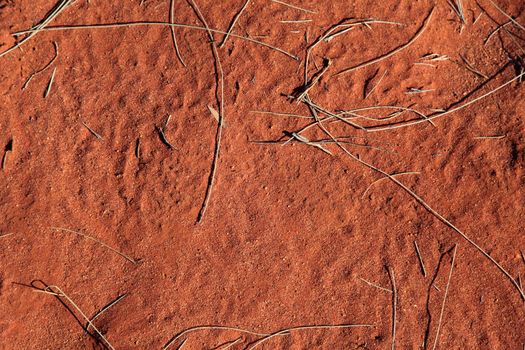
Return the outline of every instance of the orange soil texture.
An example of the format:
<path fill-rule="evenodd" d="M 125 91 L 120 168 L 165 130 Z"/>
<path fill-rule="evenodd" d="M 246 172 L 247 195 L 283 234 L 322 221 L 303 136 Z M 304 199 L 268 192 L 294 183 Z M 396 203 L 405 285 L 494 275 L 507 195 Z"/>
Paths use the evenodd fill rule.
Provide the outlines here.
<path fill-rule="evenodd" d="M 409 1 L 370 1 L 122 0 L 0 0 L 0 213 L 0 349 L 388 349 L 522 349 L 525 341 L 525 309 L 521 283 L 525 284 L 524 190 L 525 178 L 525 85 L 524 81 L 525 3 L 517 0 Z M 61 26 L 130 23 L 134 26 L 71 28 Z M 174 47 L 170 22 L 192 26 L 173 28 L 182 63 Z M 233 22 L 232 34 L 221 47 L 224 35 Z M 208 192 L 207 210 L 201 210 Z M 28 29 L 34 34 L 13 34 Z"/>

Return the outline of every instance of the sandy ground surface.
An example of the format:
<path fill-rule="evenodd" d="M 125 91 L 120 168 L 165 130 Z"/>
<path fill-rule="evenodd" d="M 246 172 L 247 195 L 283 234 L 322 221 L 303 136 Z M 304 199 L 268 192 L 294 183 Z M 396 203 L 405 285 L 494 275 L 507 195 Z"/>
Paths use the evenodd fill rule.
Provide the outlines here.
<path fill-rule="evenodd" d="M 517 0 L 497 0 L 501 11 L 488 0 L 465 0 L 455 9 L 445 1 L 290 1 L 297 9 L 271 0 L 249 2 L 235 24 L 232 37 L 217 51 L 224 75 L 223 109 L 211 41 L 189 2 L 174 0 L 173 22 L 200 27 L 174 29 L 184 67 L 176 56 L 170 28 L 165 25 L 40 31 L 21 46 L 0 56 L 0 148 L 3 166 L 0 177 L 0 349 L 159 349 L 163 347 L 191 349 L 440 349 L 522 349 L 525 341 L 525 306 L 520 284 L 525 282 L 524 236 L 525 170 L 525 84 L 519 81 L 525 55 L 525 3 Z M 170 0 L 97 1 L 0 0 L 0 53 L 16 44 L 13 33 L 41 23 L 56 6 L 67 5 L 47 26 L 170 21 Z M 245 0 L 198 1 L 197 5 L 210 28 L 225 32 Z M 196 222 L 207 192 L 219 128 L 216 118 L 223 119 L 220 149 L 209 204 L 200 223 Z M 310 51 L 306 84 L 304 65 L 307 48 L 324 34 L 333 34 Z M 419 111 L 386 108 L 357 111 L 345 115 L 340 111 L 373 106 L 399 106 Z M 182 331 L 201 326 L 237 327 L 243 329 L 193 329 L 174 340 Z M 264 42 L 290 53 L 296 59 L 245 38 Z M 302 325 L 316 327 L 283 332 L 268 339 L 266 335 Z M 405 122 L 435 116 L 432 120 L 410 125 Z M 225 37 L 215 31 L 213 40 L 217 46 Z M 288 141 L 285 145 L 260 141 Z M 298 135 L 303 125 L 313 126 Z M 288 113 L 295 116 L 254 112 Z"/>

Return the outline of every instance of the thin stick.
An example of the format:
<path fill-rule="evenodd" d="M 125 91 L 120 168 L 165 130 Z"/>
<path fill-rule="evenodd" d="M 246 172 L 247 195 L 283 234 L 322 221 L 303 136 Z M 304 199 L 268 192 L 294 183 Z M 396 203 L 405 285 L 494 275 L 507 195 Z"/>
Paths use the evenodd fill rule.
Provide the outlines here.
<path fill-rule="evenodd" d="M 331 329 L 329 330 L 338 329 L 343 329 L 361 327 L 374 327 L 374 325 L 364 324 L 344 324 L 340 325 L 317 325 L 301 326 L 284 329 L 267 336 L 255 342 L 248 350 L 252 350 L 257 347 L 264 342 L 266 342 L 274 337 L 282 335 L 289 334 L 293 331 L 302 330 L 306 330 L 317 329 L 315 330 L 324 329 Z"/>
<path fill-rule="evenodd" d="M 299 20 L 281 20 L 278 22 L 285 24 L 303 23 L 309 23 L 313 21 L 312 19 L 303 19 Z"/>
<path fill-rule="evenodd" d="M 432 349 L 433 350 L 435 350 L 437 346 L 440 331 L 441 327 L 444 310 L 447 297 L 449 289 L 452 273 L 453 272 L 456 255 L 457 249 L 457 243 L 454 247 L 454 248 L 451 266 L 449 273 L 447 284 L 446 286 L 442 304 L 437 328 L 436 335 Z"/>
<path fill-rule="evenodd" d="M 336 139 L 339 143 L 352 145 L 353 146 L 366 148 L 380 151 L 384 151 L 390 153 L 394 153 L 394 152 L 378 147 L 372 146 L 365 144 L 354 143 L 354 142 L 344 140 L 342 139 L 349 138 L 353 137 L 341 137 Z M 250 141 L 251 143 L 260 144 L 276 144 L 285 145 L 290 143 L 288 141 L 278 140 L 263 140 L 261 141 Z M 309 140 L 308 145 L 312 146 L 316 146 L 325 144 L 334 143 L 334 141 L 330 139 L 321 139 L 319 140 Z M 303 136 L 296 133 L 291 133 L 296 135 L 291 137 L 295 138 L 297 136 L 303 138 Z M 332 152 L 325 151 L 326 154 L 332 155 Z"/>
<path fill-rule="evenodd" d="M 35 76 L 44 71 L 57 59 L 58 55 L 58 46 L 56 42 L 53 42 L 55 51 L 55 55 L 54 56 L 44 67 L 37 71 L 36 71 L 30 75 L 24 84 L 22 88 L 22 90 L 25 90 L 32 79 Z"/>
<path fill-rule="evenodd" d="M 434 89 L 424 89 L 416 87 L 409 87 L 407 92 L 405 93 L 408 94 L 416 94 L 430 92 L 434 91 Z"/>
<path fill-rule="evenodd" d="M 431 54 L 427 54 L 421 57 L 423 60 L 430 61 L 446 61 L 450 59 L 447 55 L 441 55 L 434 53 L 429 53 Z"/>
<path fill-rule="evenodd" d="M 386 292 L 390 293 L 394 292 L 393 291 L 387 288 L 385 288 L 369 281 L 362 278 L 359 278 L 360 280 L 373 287 Z"/>
<path fill-rule="evenodd" d="M 135 153 L 136 158 L 140 161 L 140 157 L 141 153 L 140 149 L 141 143 L 140 138 L 141 137 L 137 138 L 136 142 Z"/>
<path fill-rule="evenodd" d="M 502 139 L 506 137 L 508 135 L 495 135 L 491 136 L 477 136 L 473 138 L 475 139 L 479 139 L 477 140 L 486 139 Z"/>
<path fill-rule="evenodd" d="M 460 57 L 463 61 L 464 62 L 467 69 L 477 75 L 485 79 L 488 79 L 488 76 L 483 73 L 474 67 L 464 56 L 460 54 Z"/>
<path fill-rule="evenodd" d="M 102 136 L 100 135 L 87 125 L 85 122 L 81 121 L 82 125 L 87 128 L 90 133 L 91 133 L 97 138 L 101 140 L 102 140 Z"/>
<path fill-rule="evenodd" d="M 339 31 L 328 36 L 323 40 L 326 42 L 328 42 L 335 38 L 352 30 L 356 28 L 353 26 L 352 26 L 345 29 Z"/>
<path fill-rule="evenodd" d="M 385 180 L 389 178 L 387 177 L 382 177 L 372 182 L 366 189 L 363 193 L 362 196 L 363 199 L 373 185 L 383 180 Z M 418 175 L 421 173 L 419 172 L 403 172 L 399 173 L 395 173 L 390 175 L 393 177 L 403 175 L 414 175 L 412 174 Z"/>
<path fill-rule="evenodd" d="M 5 170 L 5 168 L 7 160 L 8 153 L 12 152 L 13 148 L 13 139 L 10 139 L 5 147 L 5 150 L 2 159 L 2 165 L 1 163 L 2 170 Z"/>
<path fill-rule="evenodd" d="M 175 31 L 175 27 L 171 27 L 170 26 L 172 39 L 176 55 L 183 66 L 186 67 L 186 65 L 182 57 L 178 47 L 176 35 Z M 175 0 L 170 0 L 170 7 L 169 22 L 174 25 L 175 21 L 174 19 L 175 13 Z"/>
<path fill-rule="evenodd" d="M 394 112 L 390 113 L 388 116 L 384 117 L 379 117 L 367 116 L 353 112 L 351 112 L 341 111 L 341 114 L 345 115 L 349 115 L 349 117 L 344 119 L 348 119 L 361 118 L 366 120 L 377 121 L 384 121 L 396 118 L 408 111 L 407 109 L 401 109 L 401 110 Z M 420 114 L 415 111 L 414 112 L 414 113 L 420 115 Z"/>
<path fill-rule="evenodd" d="M 14 233 L 8 233 L 6 234 L 0 235 L 0 238 L 2 238 L 10 236 L 16 234 Z"/>
<path fill-rule="evenodd" d="M 255 332 L 241 328 L 236 327 L 224 326 L 207 325 L 203 326 L 198 326 L 189 328 L 181 332 L 176 335 L 171 339 L 163 346 L 162 350 L 165 350 L 172 346 L 175 342 L 185 335 L 192 332 L 203 330 L 222 330 L 233 331 L 252 335 L 257 336 L 266 336 L 271 335 L 266 333 L 261 333 Z"/>
<path fill-rule="evenodd" d="M 378 81 L 370 90 L 365 96 L 365 100 L 366 99 L 372 94 L 382 81 L 383 79 L 386 75 L 388 71 L 389 70 L 385 70 L 383 74 Z"/>
<path fill-rule="evenodd" d="M 417 242 L 418 241 L 414 241 L 414 244 L 417 256 L 419 261 L 423 276 L 426 277 L 427 275 L 425 267 L 422 256 L 419 249 Z"/>
<path fill-rule="evenodd" d="M 431 124 L 435 126 L 432 122 L 428 120 L 426 115 L 419 111 L 414 109 L 410 106 L 408 107 L 388 105 L 378 105 L 376 106 L 372 106 L 359 108 L 355 108 L 350 110 L 342 110 L 340 111 L 342 115 L 352 115 L 358 118 L 362 118 L 372 120 L 384 121 L 398 116 L 401 114 L 399 111 L 406 112 L 411 112 L 417 115 L 426 120 Z M 357 112 L 372 110 L 376 110 L 377 109 L 389 109 L 400 110 L 397 112 L 395 112 L 388 117 L 378 118 L 364 116 L 356 113 Z"/>
<path fill-rule="evenodd" d="M 277 0 L 271 0 L 272 2 L 280 4 L 285 6 L 288 7 L 301 11 L 312 14 L 316 14 L 317 12 L 302 8 L 294 5 Z"/>
<path fill-rule="evenodd" d="M 347 68 L 342 70 L 334 75 L 337 76 L 348 73 L 367 66 L 374 64 L 390 57 L 394 55 L 408 47 L 418 39 L 427 27 L 432 17 L 434 11 L 433 7 L 425 19 L 423 23 L 412 38 L 406 43 L 385 54 L 352 67 Z"/>
<path fill-rule="evenodd" d="M 159 132 L 159 137 L 160 135 L 161 140 L 170 150 L 175 149 L 173 145 L 169 142 L 166 136 L 163 128 L 161 127 L 157 127 L 157 131 Z"/>
<path fill-rule="evenodd" d="M 119 255 L 130 262 L 134 264 L 138 264 L 136 260 L 115 249 L 98 239 L 81 232 L 72 230 L 70 229 L 59 227 L 50 227 L 52 230 L 61 231 L 72 233 L 76 234 L 90 240 L 94 241 L 115 253 Z"/>
<path fill-rule="evenodd" d="M 385 151 L 389 153 L 396 153 L 394 152 L 380 147 L 372 146 L 371 146 L 367 144 L 361 144 L 345 140 L 346 139 L 358 138 L 359 137 L 344 136 L 340 137 L 339 137 L 335 140 L 343 144 L 348 144 L 353 146 L 366 148 L 381 151 Z M 334 141 L 330 139 L 321 139 L 317 140 L 311 140 L 310 142 L 314 144 L 325 144 L 334 143 Z M 365 138 L 361 138 L 367 141 L 370 139 Z"/>
<path fill-rule="evenodd" d="M 65 293 L 57 286 L 53 285 L 51 286 L 46 286 L 46 288 L 42 290 L 35 290 L 38 292 L 43 292 L 47 294 L 53 295 L 59 298 L 63 298 L 67 300 L 81 315 L 84 319 L 93 329 L 98 335 L 106 344 L 111 350 L 116 350 L 112 345 L 102 333 L 92 324 L 90 320 L 86 315 L 74 301 Z M 57 290 L 58 292 L 54 291 Z"/>
<path fill-rule="evenodd" d="M 368 29 L 372 30 L 371 24 L 387 24 L 391 25 L 404 26 L 403 23 L 388 21 L 372 19 L 366 19 L 361 21 L 351 22 L 347 24 L 341 24 L 337 25 L 332 29 L 344 28 L 332 34 L 327 35 L 323 40 L 327 43 L 336 37 L 354 29 L 357 25 L 365 25 Z"/>
<path fill-rule="evenodd" d="M 126 22 L 112 23 L 92 24 L 59 26 L 57 26 L 43 28 L 41 31 L 60 31 L 71 30 L 94 29 L 123 28 L 139 26 L 162 26 L 183 28 L 197 30 L 206 31 L 206 27 L 198 26 L 166 22 L 146 21 L 138 21 L 134 22 Z M 230 36 L 236 38 L 263 46 L 281 53 L 297 61 L 298 57 L 284 50 L 258 40 L 243 36 L 230 33 Z M 13 33 L 11 34 L 15 36 L 35 32 L 34 28 Z M 220 34 L 227 34 L 226 32 L 210 28 L 209 31 Z"/>
<path fill-rule="evenodd" d="M 397 293 L 395 277 L 393 268 L 389 267 L 391 268 L 387 268 L 390 277 L 392 288 L 393 293 L 392 298 L 392 306 L 393 310 L 392 319 L 392 330 L 391 349 L 394 350 L 395 348 L 396 328 L 396 324 L 397 302 Z"/>
<path fill-rule="evenodd" d="M 525 253 L 524 255 L 523 251 L 520 250 L 520 254 L 523 262 L 525 266 Z"/>
<path fill-rule="evenodd" d="M 187 339 L 184 339 L 181 343 L 177 348 L 177 350 L 182 350 L 184 346 L 187 341 Z"/>
<path fill-rule="evenodd" d="M 483 12 L 480 12 L 480 13 L 475 19 L 472 24 L 475 25 L 482 16 L 483 14 Z"/>
<path fill-rule="evenodd" d="M 235 25 L 239 18 L 247 7 L 251 1 L 252 0 L 246 0 L 246 1 L 239 11 L 233 18 L 230 25 L 228 30 L 222 41 L 219 46 L 219 48 L 222 48 L 225 44 L 233 29 Z"/>
<path fill-rule="evenodd" d="M 525 27 L 518 22 L 511 16 L 504 11 L 495 3 L 491 0 L 489 0 L 494 7 L 511 21 L 520 29 L 525 31 Z"/>
<path fill-rule="evenodd" d="M 436 65 L 428 63 L 422 62 L 415 62 L 414 65 L 424 66 L 428 66 L 431 67 L 436 68 Z"/>
<path fill-rule="evenodd" d="M 512 21 L 509 21 L 505 23 L 497 26 L 487 37 L 484 41 L 484 45 L 486 45 L 491 38 L 498 32 L 502 29 L 503 29 L 508 25 L 512 24 Z"/>
<path fill-rule="evenodd" d="M 230 341 L 220 346 L 221 350 L 225 350 L 229 349 L 235 345 L 243 340 L 242 336 L 241 336 L 236 339 L 237 340 Z"/>
<path fill-rule="evenodd" d="M 45 98 L 49 95 L 54 79 L 57 67 L 55 67 L 50 78 L 47 88 L 44 94 L 44 98 Z"/>
<path fill-rule="evenodd" d="M 198 17 L 207 30 L 215 63 L 216 77 L 217 81 L 216 90 L 216 96 L 219 107 L 219 121 L 217 125 L 214 154 L 213 158 L 204 200 L 198 215 L 196 223 L 201 223 L 208 206 L 214 183 L 218 164 L 224 120 L 224 75 L 219 54 L 214 39 L 212 32 L 194 0 L 189 0 Z"/>
<path fill-rule="evenodd" d="M 394 129 L 400 128 L 422 123 L 428 120 L 433 120 L 455 112 L 465 108 L 493 94 L 509 85 L 515 81 L 519 80 L 525 75 L 525 71 L 517 76 L 494 89 L 468 102 L 454 108 L 436 114 L 432 116 L 428 116 L 428 119 L 424 120 L 414 120 L 410 121 L 402 122 L 398 124 L 365 128 L 369 132 L 375 132 Z"/>
<path fill-rule="evenodd" d="M 272 115 L 276 116 L 293 117 L 303 119 L 312 119 L 312 117 L 310 116 L 301 115 L 289 113 L 276 112 L 270 111 L 263 111 L 253 110 L 249 112 L 251 113 L 255 113 Z"/>
<path fill-rule="evenodd" d="M 105 312 L 110 308 L 119 302 L 124 298 L 128 295 L 127 294 L 123 294 L 119 296 L 114 300 L 108 304 L 95 314 L 91 319 L 86 328 L 86 330 L 89 330 L 89 328 L 97 318 Z"/>
<path fill-rule="evenodd" d="M 35 26 L 31 28 L 31 31 L 28 36 L 27 36 L 17 43 L 5 51 L 0 53 L 0 58 L 18 48 L 28 41 L 33 37 L 39 32 L 43 30 L 51 21 L 59 15 L 61 11 L 68 7 L 73 0 L 62 0 L 55 5 L 54 9 L 50 11 L 47 17 L 43 19 L 40 23 Z"/>

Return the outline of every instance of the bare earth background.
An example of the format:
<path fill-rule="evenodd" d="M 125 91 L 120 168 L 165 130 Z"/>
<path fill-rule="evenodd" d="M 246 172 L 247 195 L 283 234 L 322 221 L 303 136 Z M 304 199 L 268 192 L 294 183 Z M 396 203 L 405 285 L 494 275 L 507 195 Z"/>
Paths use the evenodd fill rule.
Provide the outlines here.
<path fill-rule="evenodd" d="M 468 101 L 516 77 L 521 66 L 508 63 L 525 53 L 525 31 L 512 23 L 486 41 L 490 32 L 509 20 L 487 0 L 463 0 L 464 26 L 446 1 L 293 1 L 295 5 L 317 12 L 309 13 L 267 0 L 253 0 L 239 18 L 232 32 L 275 45 L 300 57 L 298 61 L 267 48 L 231 37 L 219 51 L 225 76 L 224 127 L 215 185 L 202 223 L 195 223 L 207 186 L 218 124 L 207 107 L 217 108 L 214 62 L 206 31 L 175 29 L 185 68 L 177 58 L 168 26 L 41 32 L 19 48 L 0 58 L 0 157 L 6 153 L 0 183 L 0 349 L 81 349 L 107 346 L 82 317 L 71 301 L 89 318 L 120 295 L 126 296 L 92 322 L 115 349 L 159 349 L 182 330 L 201 325 L 233 326 L 265 334 L 303 325 L 370 324 L 374 327 L 299 330 L 272 338 L 260 345 L 260 349 L 388 349 L 394 344 L 399 349 L 439 348 L 444 349 L 522 349 L 525 341 L 525 308 L 518 289 L 494 264 L 387 178 L 365 189 L 381 176 L 350 158 L 333 144 L 323 145 L 333 156 L 302 143 L 262 144 L 253 141 L 275 140 L 308 124 L 310 120 L 251 112 L 256 110 L 311 115 L 307 107 L 286 99 L 303 81 L 304 53 L 308 44 L 343 18 L 370 18 L 399 22 L 406 26 L 372 24 L 370 29 L 362 25 L 318 47 L 311 56 L 310 75 L 321 69 L 323 57 L 330 57 L 332 65 L 308 95 L 330 111 L 377 105 L 411 106 L 429 113 L 458 101 Z M 352 142 L 373 147 L 346 145 L 351 152 L 389 173 L 412 171 L 420 173 L 397 177 L 490 254 L 518 281 L 525 280 L 523 220 L 525 216 L 525 84 L 515 82 L 469 107 L 427 123 L 369 134 L 342 124 L 325 124 L 338 136 L 360 136 Z M 169 21 L 169 0 L 77 0 L 48 26 L 139 21 Z M 12 32 L 29 28 L 41 21 L 56 3 L 50 0 L 0 0 L 0 53 L 15 44 Z M 175 350 L 186 337 L 185 349 L 218 349 L 241 337 L 230 349 L 245 349 L 262 337 L 226 330 L 201 330 L 189 333 L 172 345 Z M 225 31 L 245 0 L 203 1 L 197 2 L 210 27 Z M 380 62 L 338 77 L 335 72 L 381 55 L 410 40 L 433 6 L 435 10 L 426 29 L 410 47 Z M 186 0 L 175 0 L 175 22 L 202 26 Z M 517 0 L 499 0 L 499 7 L 525 25 L 525 2 Z M 87 237 L 50 227 L 61 227 L 84 233 L 133 258 L 135 264 Z M 21 90 L 27 78 L 54 58 L 54 41 L 59 47 L 56 61 Z M 431 52 L 450 58 L 427 65 L 414 64 Z M 70 299 L 37 292 L 47 285 L 58 286 Z M 441 323 L 439 319 L 456 243 L 457 249 Z M 174 149 L 165 146 L 157 131 L 172 116 L 164 132 Z M 413 242 L 417 243 L 428 274 L 424 278 Z M 302 135 L 311 139 L 327 137 L 315 129 Z M 392 293 L 390 273 L 395 273 L 396 297 Z M 411 87 L 432 91 L 407 95 Z M 56 71 L 49 93 L 44 97 L 54 67 Z M 460 56 L 482 74 L 474 74 Z M 280 21 L 311 19 L 303 24 Z M 377 87 L 365 100 L 364 95 L 376 83 Z M 389 290 L 374 288 L 363 279 Z M 98 139 L 83 123 L 103 137 Z M 393 338 L 394 299 L 396 324 Z"/>

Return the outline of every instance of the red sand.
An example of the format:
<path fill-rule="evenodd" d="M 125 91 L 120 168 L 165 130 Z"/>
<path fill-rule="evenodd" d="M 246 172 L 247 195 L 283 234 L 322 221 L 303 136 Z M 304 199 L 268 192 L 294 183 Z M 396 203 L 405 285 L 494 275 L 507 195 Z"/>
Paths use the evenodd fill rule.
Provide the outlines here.
<path fill-rule="evenodd" d="M 91 328 L 84 332 L 85 321 L 69 300 L 34 291 L 45 284 L 58 286 L 89 317 L 122 294 L 127 296 L 98 317 L 93 324 L 116 349 L 159 349 L 183 329 L 203 325 L 235 326 L 264 334 L 302 325 L 371 324 L 371 328 L 300 330 L 268 340 L 259 349 L 387 349 L 392 345 L 393 294 L 367 285 L 362 278 L 391 290 L 388 268 L 394 270 L 397 294 L 395 347 L 404 349 L 433 348 L 451 264 L 453 246 L 458 246 L 437 341 L 438 349 L 521 349 L 525 341 L 525 307 L 518 290 L 501 271 L 461 236 L 449 228 L 390 180 L 382 180 L 363 193 L 380 175 L 358 163 L 332 144 L 322 145 L 335 156 L 297 142 L 284 146 L 252 142 L 282 138 L 284 131 L 298 131 L 308 120 L 251 113 L 254 109 L 310 115 L 307 106 L 289 102 L 285 96 L 302 84 L 306 30 L 309 43 L 344 17 L 371 18 L 405 23 L 404 27 L 373 23 L 370 30 L 362 26 L 321 45 L 312 53 L 310 76 L 320 69 L 325 55 L 333 60 L 330 69 L 308 93 L 315 102 L 332 111 L 375 105 L 399 105 L 424 110 L 447 108 L 456 101 L 467 102 L 517 76 L 509 60 L 523 54 L 525 32 L 513 24 L 498 32 L 484 45 L 489 33 L 508 19 L 487 1 L 479 2 L 491 17 L 481 11 L 474 1 L 463 1 L 466 23 L 464 27 L 445 0 L 438 3 L 426 31 L 411 45 L 388 59 L 335 78 L 334 73 L 383 54 L 409 41 L 433 6 L 429 2 L 307 1 L 292 3 L 318 12 L 311 14 L 268 1 L 252 1 L 234 27 L 234 33 L 264 41 L 299 56 L 300 62 L 256 44 L 230 38 L 220 53 L 225 76 L 225 123 L 215 185 L 203 223 L 195 224 L 208 182 L 217 124 L 206 106 L 217 108 L 213 59 L 205 31 L 175 30 L 186 69 L 178 62 L 167 26 L 43 32 L 0 59 L 0 151 L 8 150 L 0 177 L 0 235 L 0 256 L 0 349 L 65 349 L 104 348 L 104 341 Z M 464 109 L 428 123 L 368 134 L 343 124 L 325 124 L 335 136 L 365 136 L 370 148 L 347 145 L 349 151 L 389 173 L 412 171 L 420 173 L 396 177 L 489 253 L 515 278 L 525 281 L 524 239 L 525 85 L 516 82 Z M 169 0 L 119 1 L 77 0 L 49 25 L 169 20 Z M 0 53 L 16 43 L 10 33 L 38 24 L 55 5 L 54 1 L 0 0 Z M 212 349 L 243 336 L 231 349 L 249 348 L 259 337 L 228 330 L 187 333 L 184 349 Z M 225 31 L 245 0 L 198 2 L 210 27 Z M 202 25 L 185 1 L 176 1 L 175 22 Z M 50 227 L 79 230 L 140 261 L 136 265 L 92 240 Z M 499 0 L 500 7 L 525 25 L 524 2 Z M 26 79 L 54 57 L 53 41 L 58 44 L 58 59 L 21 91 Z M 451 60 L 432 62 L 436 67 L 414 64 L 429 52 L 448 56 Z M 169 150 L 157 134 L 169 114 L 173 115 L 164 133 L 175 149 Z M 387 70 L 383 80 L 368 98 L 363 97 L 366 80 L 372 87 Z M 423 277 L 413 243 L 418 243 L 428 275 Z M 302 134 L 311 140 L 326 137 L 318 128 Z M 54 66 L 57 70 L 48 98 L 43 98 Z M 489 80 L 467 69 L 462 56 Z M 419 94 L 406 94 L 412 87 L 434 90 Z M 99 140 L 82 125 L 82 121 L 103 138 Z M 279 23 L 299 19 L 313 19 L 306 23 Z M 378 122 L 355 120 L 369 126 Z M 140 138 L 140 159 L 135 153 Z"/>

